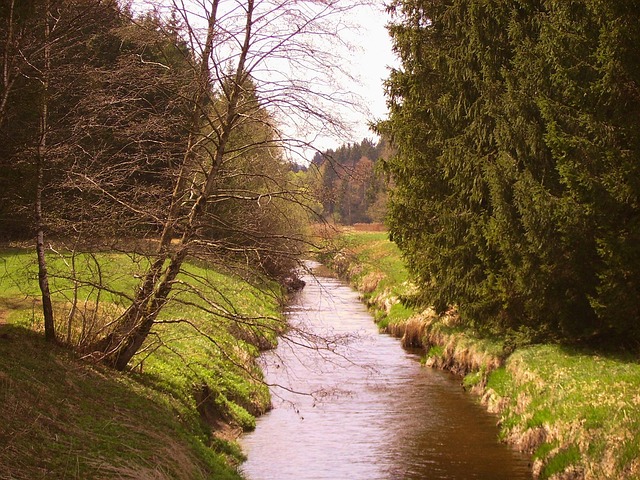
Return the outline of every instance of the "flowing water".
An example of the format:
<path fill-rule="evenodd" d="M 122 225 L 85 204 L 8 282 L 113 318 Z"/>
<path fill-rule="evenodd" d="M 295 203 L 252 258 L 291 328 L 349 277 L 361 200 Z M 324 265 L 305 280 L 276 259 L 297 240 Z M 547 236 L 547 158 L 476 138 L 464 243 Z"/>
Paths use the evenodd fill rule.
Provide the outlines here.
<path fill-rule="evenodd" d="M 496 417 L 487 413 L 475 397 L 463 391 L 459 379 L 448 373 L 420 366 L 420 356 L 403 349 L 397 339 L 379 334 L 371 316 L 360 302 L 356 293 L 337 279 L 306 277 L 307 285 L 294 299 L 287 313 L 289 321 L 294 327 L 276 350 L 265 354 L 262 360 L 267 381 L 272 384 L 273 410 L 257 420 L 257 430 L 242 437 L 241 443 L 249 458 L 242 466 L 242 472 L 250 480 L 291 480 L 458 479 L 516 480 L 531 478 L 527 459 L 497 441 Z M 298 333 L 298 329 L 314 334 Z"/>

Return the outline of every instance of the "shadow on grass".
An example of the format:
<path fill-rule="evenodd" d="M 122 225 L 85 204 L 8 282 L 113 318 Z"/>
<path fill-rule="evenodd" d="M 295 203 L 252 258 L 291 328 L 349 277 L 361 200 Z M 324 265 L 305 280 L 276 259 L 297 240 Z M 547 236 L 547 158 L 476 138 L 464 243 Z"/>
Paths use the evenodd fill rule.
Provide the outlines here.
<path fill-rule="evenodd" d="M 172 398 L 137 382 L 131 376 L 83 362 L 71 351 L 45 342 L 42 336 L 20 326 L 1 324 L 0 329 L 0 402 L 3 406 L 0 415 L 0 478 L 25 479 L 52 478 L 145 478 L 162 479 L 239 478 L 233 470 L 223 465 L 223 459 L 205 445 L 209 440 L 202 435 L 196 412 L 189 418 L 179 419 L 176 413 L 180 410 Z"/>

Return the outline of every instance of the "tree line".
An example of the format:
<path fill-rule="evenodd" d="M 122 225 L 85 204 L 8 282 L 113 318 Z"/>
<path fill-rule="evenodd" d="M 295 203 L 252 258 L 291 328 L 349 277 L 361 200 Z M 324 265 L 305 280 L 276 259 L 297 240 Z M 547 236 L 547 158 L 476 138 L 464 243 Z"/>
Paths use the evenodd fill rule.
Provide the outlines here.
<path fill-rule="evenodd" d="M 240 1 L 201 0 L 187 7 L 181 2 L 162 2 L 138 15 L 117 0 L 9 0 L 0 4 L 0 68 L 2 75 L 0 86 L 0 235 L 4 241 L 35 238 L 46 336 L 56 341 L 46 259 L 51 241 L 66 251 L 120 250 L 145 256 L 149 265 L 135 292 L 117 292 L 126 308 L 109 323 L 108 334 L 83 348 L 107 364 L 123 370 L 148 337 L 160 313 L 171 300 L 174 287 L 187 288 L 179 278 L 185 261 L 203 261 L 252 276 L 261 273 L 282 280 L 289 278 L 308 242 L 302 229 L 313 209 L 308 189 L 291 170 L 291 151 L 306 143 L 283 132 L 282 124 L 296 122 L 304 127 L 342 128 L 318 83 L 304 83 L 294 74 L 306 71 L 340 74 L 329 52 L 336 30 L 331 23 L 353 5 L 339 2 L 246 0 Z M 236 315 L 202 299 L 206 310 L 225 317 Z M 319 36 L 325 39 L 327 52 L 315 44 Z M 278 61 L 278 75 L 269 61 Z M 316 55 L 306 55 L 312 45 Z"/>
<path fill-rule="evenodd" d="M 336 149 L 329 149 L 315 154 L 307 174 L 309 182 L 312 186 L 316 198 L 321 205 L 321 213 L 324 219 L 346 225 L 361 223 L 383 222 L 386 214 L 386 185 L 382 174 L 376 167 L 381 156 L 388 155 L 388 147 L 384 138 L 376 142 L 370 139 L 363 139 L 360 143 L 344 144 Z"/>
<path fill-rule="evenodd" d="M 455 304 L 463 320 L 484 330 L 510 332 L 518 342 L 543 338 L 607 342 L 637 347 L 640 333 L 640 124 L 636 121 L 640 112 L 640 12 L 636 2 L 626 0 L 602 1 L 519 0 L 512 2 L 461 0 L 434 2 L 395 0 L 388 7 L 394 19 L 389 30 L 402 67 L 392 71 L 385 85 L 391 115 L 376 128 L 389 138 L 398 154 L 383 164 L 396 185 L 390 196 L 390 230 L 421 284 L 421 300 L 435 305 L 440 312 Z"/>

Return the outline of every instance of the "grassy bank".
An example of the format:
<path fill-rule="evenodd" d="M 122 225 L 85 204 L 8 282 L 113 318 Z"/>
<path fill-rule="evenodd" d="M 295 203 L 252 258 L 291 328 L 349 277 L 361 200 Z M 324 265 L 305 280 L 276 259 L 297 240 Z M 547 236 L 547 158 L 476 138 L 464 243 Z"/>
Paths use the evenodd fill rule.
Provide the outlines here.
<path fill-rule="evenodd" d="M 233 440 L 238 433 L 255 426 L 255 416 L 269 408 L 269 394 L 255 361 L 260 349 L 274 344 L 280 326 L 278 288 L 273 285 L 273 294 L 266 294 L 238 279 L 201 266 L 188 265 L 171 307 L 164 311 L 155 332 L 133 361 L 134 370 L 124 375 L 97 365 L 72 348 L 51 345 L 43 341 L 36 269 L 32 253 L 16 250 L 0 252 L 0 396 L 3 406 L 0 416 L 0 478 L 23 479 L 52 478 L 213 479 L 240 478 L 234 467 L 243 456 Z M 89 340 L 122 311 L 126 304 L 119 292 L 130 292 L 147 263 L 144 258 L 119 254 L 50 256 L 50 265 L 58 334 L 73 346 Z M 212 308 L 244 317 L 243 323 L 208 313 L 200 307 Z M 82 282 L 65 278 L 73 268 Z M 210 299 L 205 304 L 193 287 Z M 99 281 L 109 290 L 94 288 Z"/>
<path fill-rule="evenodd" d="M 455 309 L 439 317 L 431 309 L 407 306 L 401 301 L 413 299 L 414 290 L 396 247 L 388 241 L 385 233 L 345 231 L 334 242 L 339 248 L 323 260 L 362 292 L 365 300 L 374 312 L 381 329 L 402 338 L 403 344 L 424 347 L 426 364 L 449 369 L 461 375 L 464 386 L 480 395 L 488 409 L 500 414 L 501 438 L 515 447 L 532 454 L 534 475 L 538 478 L 569 479 L 603 479 L 640 478 L 640 365 L 636 357 L 607 354 L 556 345 L 533 345 L 517 349 L 505 348 L 505 338 L 484 338 L 460 324 Z"/>

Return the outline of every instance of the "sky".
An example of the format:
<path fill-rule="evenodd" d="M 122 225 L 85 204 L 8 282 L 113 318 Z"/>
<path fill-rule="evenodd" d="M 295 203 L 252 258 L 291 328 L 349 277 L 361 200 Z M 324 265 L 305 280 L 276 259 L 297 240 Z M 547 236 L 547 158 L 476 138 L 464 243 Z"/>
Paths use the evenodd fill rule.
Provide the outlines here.
<path fill-rule="evenodd" d="M 338 112 L 339 116 L 352 126 L 351 131 L 339 138 L 318 136 L 318 132 L 310 132 L 311 137 L 304 139 L 312 142 L 315 149 L 323 150 L 334 149 L 345 143 L 358 143 L 365 138 L 377 138 L 368 126 L 372 122 L 385 118 L 387 112 L 382 82 L 388 77 L 388 66 L 398 66 L 398 61 L 392 52 L 390 39 L 385 26 L 389 20 L 389 16 L 384 10 L 384 0 L 369 0 L 370 4 L 356 7 L 343 19 L 343 23 L 354 27 L 354 29 L 342 30 L 347 42 L 352 45 L 354 49 L 334 52 L 338 56 L 347 60 L 343 65 L 352 76 L 359 79 L 359 83 L 350 82 L 346 85 L 339 85 L 342 90 L 349 90 L 360 97 L 363 106 L 367 113 L 353 109 L 344 109 Z M 134 0 L 133 5 L 138 7 L 142 11 L 150 5 L 169 5 L 173 2 L 166 0 Z M 297 161 L 305 159 L 310 162 L 316 151 L 312 149 L 305 149 L 296 153 Z M 196 12 L 202 11 L 199 5 L 200 0 L 177 0 L 179 4 L 184 1 L 186 6 Z M 194 25 L 202 23 L 200 17 L 196 16 L 192 19 Z M 299 138 L 306 135 L 297 131 L 289 133 Z"/>
<path fill-rule="evenodd" d="M 356 50 L 352 52 L 344 52 L 350 59 L 352 74 L 360 78 L 361 84 L 353 86 L 353 90 L 362 97 L 364 103 L 370 111 L 368 115 L 363 116 L 355 112 L 344 112 L 350 116 L 355 128 L 348 141 L 358 143 L 365 138 L 377 138 L 368 128 L 369 122 L 386 118 L 387 110 L 383 87 L 383 81 L 388 77 L 389 67 L 397 66 L 399 62 L 392 51 L 390 38 L 385 27 L 389 20 L 389 16 L 384 10 L 383 2 L 379 1 L 377 6 L 363 6 L 353 11 L 351 21 L 358 29 L 349 40 L 356 46 Z M 327 138 L 319 141 L 321 148 L 335 148 L 344 143 L 344 139 Z"/>

